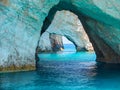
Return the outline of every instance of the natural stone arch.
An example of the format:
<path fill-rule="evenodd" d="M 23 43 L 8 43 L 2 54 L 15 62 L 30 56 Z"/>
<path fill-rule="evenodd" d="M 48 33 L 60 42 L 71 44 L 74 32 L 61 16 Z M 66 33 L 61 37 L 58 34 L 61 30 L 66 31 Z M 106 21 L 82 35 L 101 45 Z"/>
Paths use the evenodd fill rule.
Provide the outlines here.
<path fill-rule="evenodd" d="M 39 46 L 39 48 L 40 46 L 39 51 L 45 51 L 47 52 L 52 51 L 51 49 L 53 49 L 54 52 L 55 47 L 54 49 L 54 46 L 59 46 L 58 50 L 60 50 L 61 47 L 62 49 L 63 44 L 62 46 L 62 41 L 60 39 L 59 35 L 64 36 L 74 44 L 76 48 L 76 51 L 93 51 L 93 49 L 92 44 L 91 44 L 87 35 L 82 26 L 80 21 L 77 16 L 78 15 L 76 15 L 69 11 L 64 10 L 60 11 L 57 11 L 51 24 L 45 32 L 45 34 L 44 32 L 40 38 Z M 50 43 L 52 44 L 50 48 L 50 46 L 49 41 L 51 41 L 51 39 L 53 40 L 53 38 L 51 38 L 50 40 L 48 39 L 49 37 L 45 35 L 49 35 L 47 34 L 49 33 L 53 34 L 51 33 L 58 35 L 58 39 L 55 35 L 54 40 L 54 42 Z M 54 44 L 56 43 L 56 45 L 52 45 Z M 48 43 L 48 47 L 47 45 Z"/>
<path fill-rule="evenodd" d="M 93 6 L 96 10 L 97 11 L 90 12 L 91 11 L 91 8 L 90 11 L 89 11 L 88 7 L 86 10 L 85 8 L 86 12 L 83 11 L 85 6 L 85 5 L 89 5 L 90 4 L 83 2 L 85 3 L 79 2 L 81 6 L 79 7 L 79 4 L 75 3 L 78 2 L 74 0 L 69 2 L 70 1 L 61 0 L 58 4 L 51 8 L 51 9 L 48 14 L 48 15 L 45 20 L 43 25 L 41 33 L 46 32 L 44 31 L 48 28 L 52 21 L 55 14 L 58 10 L 69 10 L 77 15 L 78 17 L 81 21 L 85 30 L 87 33 L 90 39 L 90 40 L 92 43 L 97 56 L 97 61 L 109 63 L 120 63 L 119 59 L 120 57 L 120 53 L 115 49 L 118 48 L 119 50 L 119 43 L 116 48 L 116 45 L 114 46 L 112 46 L 112 41 L 111 43 L 108 37 L 106 38 L 105 32 L 106 34 L 105 30 L 109 28 L 110 29 L 114 29 L 113 28 L 116 30 L 117 29 L 113 27 L 115 26 L 118 27 L 120 26 L 116 23 L 119 22 L 120 22 L 120 21 L 117 20 L 110 16 L 106 16 L 108 15 L 104 13 L 101 11 L 101 9 L 104 10 L 104 8 L 99 9 L 98 7 L 94 6 Z M 99 18 L 100 15 L 103 15 L 101 16 L 108 19 L 108 21 L 104 20 L 103 18 Z M 114 24 L 109 21 L 113 20 L 117 21 Z M 110 37 L 111 35 L 112 37 L 111 32 L 107 32 L 107 33 Z M 83 10 L 78 9 L 81 7 L 82 9 Z M 111 25 L 114 26 L 111 28 L 110 24 Z M 97 14 L 95 15 L 91 16 L 93 15 L 91 14 Z M 99 14 L 96 12 L 99 11 Z M 99 30 L 103 30 L 102 32 Z M 95 3 L 94 0 L 93 3 Z M 87 10 L 88 8 L 88 11 L 87 13 Z M 89 12 L 89 13 L 90 14 L 86 14 L 88 13 Z M 102 34 L 104 35 L 99 35 Z M 115 38 L 117 39 L 116 36 Z M 108 13 L 107 11 L 106 13 Z"/>
<path fill-rule="evenodd" d="M 63 11 L 57 11 L 51 24 L 47 30 L 46 31 L 50 33 L 54 33 L 59 35 L 64 36 L 69 40 L 75 45 L 77 51 L 89 51 L 90 49 L 90 48 L 87 47 L 91 47 L 91 49 L 92 50 L 93 50 L 92 45 L 90 42 L 88 37 L 85 31 L 84 30 L 84 29 L 79 19 L 78 20 L 78 16 L 71 12 L 66 10 L 61 10 Z"/>

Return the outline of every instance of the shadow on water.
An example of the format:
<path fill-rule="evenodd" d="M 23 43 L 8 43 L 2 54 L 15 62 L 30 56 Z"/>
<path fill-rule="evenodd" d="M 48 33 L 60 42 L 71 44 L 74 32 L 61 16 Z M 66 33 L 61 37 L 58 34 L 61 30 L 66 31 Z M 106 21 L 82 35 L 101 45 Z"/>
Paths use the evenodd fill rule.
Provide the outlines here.
<path fill-rule="evenodd" d="M 50 55 L 46 54 L 45 56 L 41 57 L 40 61 L 38 61 L 37 65 L 38 67 L 36 71 L 21 72 L 9 73 L 0 73 L 0 90 L 120 90 L 120 84 L 119 86 L 120 76 L 120 65 L 118 64 L 113 64 L 97 63 L 94 61 L 95 57 L 94 55 L 90 57 L 89 55 L 88 59 L 86 59 L 82 53 L 77 53 L 75 60 L 74 61 L 73 55 L 75 58 L 75 53 L 71 53 L 71 57 L 67 58 L 70 60 L 60 60 L 60 59 L 65 59 L 64 54 L 60 56 Z M 52 59 L 56 58 L 58 57 L 60 58 L 58 61 L 57 59 L 53 60 Z M 86 55 L 89 54 L 94 54 L 92 53 L 84 53 Z M 67 54 L 65 54 L 65 56 L 70 56 Z M 49 56 L 49 60 L 48 60 L 44 58 L 48 58 Z"/>
<path fill-rule="evenodd" d="M 45 61 L 39 65 L 41 69 L 38 69 L 37 75 L 38 74 L 43 77 L 41 78 L 44 79 L 45 77 L 46 81 L 43 83 L 41 84 L 45 85 L 60 86 L 65 86 L 71 88 L 70 90 L 84 89 L 101 90 L 119 90 L 120 88 L 119 84 L 120 78 L 120 64 L 107 64 L 103 63 L 87 62 L 72 62 L 74 61 L 68 62 L 59 62 L 60 64 L 53 62 L 48 63 Z M 43 81 L 42 79 L 41 81 Z"/>

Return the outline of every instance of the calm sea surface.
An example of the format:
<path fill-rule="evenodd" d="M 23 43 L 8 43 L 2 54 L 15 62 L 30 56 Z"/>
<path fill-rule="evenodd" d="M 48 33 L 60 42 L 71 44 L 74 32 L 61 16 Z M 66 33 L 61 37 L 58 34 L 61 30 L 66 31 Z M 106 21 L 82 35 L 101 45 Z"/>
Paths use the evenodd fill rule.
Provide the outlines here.
<path fill-rule="evenodd" d="M 120 90 L 120 69 L 119 65 L 110 65 L 100 64 L 95 62 L 96 56 L 94 52 L 80 52 L 76 53 L 72 46 L 68 45 L 70 46 L 64 47 L 67 49 L 62 52 L 53 53 L 49 53 L 39 54 L 39 57 L 40 59 L 37 65 L 37 67 L 38 67 L 36 71 L 21 72 L 7 73 L 1 73 L 0 76 L 0 90 Z"/>

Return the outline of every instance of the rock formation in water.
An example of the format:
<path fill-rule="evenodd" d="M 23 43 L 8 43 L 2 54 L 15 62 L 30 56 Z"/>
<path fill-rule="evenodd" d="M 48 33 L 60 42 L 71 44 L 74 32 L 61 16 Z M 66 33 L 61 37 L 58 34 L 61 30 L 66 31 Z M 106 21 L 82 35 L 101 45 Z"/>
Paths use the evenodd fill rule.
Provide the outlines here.
<path fill-rule="evenodd" d="M 54 34 L 48 33 L 49 32 L 44 32 L 41 36 L 40 38 L 39 47 L 37 51 L 39 52 L 37 53 L 46 52 L 53 52 L 60 51 L 64 48 L 62 38 L 62 36 Z"/>
<path fill-rule="evenodd" d="M 47 30 L 46 31 L 50 33 L 58 34 L 59 35 L 64 36 L 69 40 L 75 44 L 76 48 L 77 51 L 88 50 L 88 51 L 92 49 L 93 51 L 92 44 L 90 42 L 88 37 L 81 24 L 80 21 L 76 15 L 71 12 L 63 10 L 64 11 L 57 11 L 51 24 Z"/>
<path fill-rule="evenodd" d="M 50 40 L 52 48 L 52 52 L 53 50 L 54 52 L 63 50 L 64 46 L 63 45 L 62 36 L 61 35 L 53 34 L 50 33 Z"/>
<path fill-rule="evenodd" d="M 109 2 L 104 0 L 99 0 L 101 1 L 95 0 L 60 0 L 60 1 L 58 4 L 51 8 L 50 12 L 49 13 L 44 22 L 44 24 L 42 27 L 42 33 L 46 31 L 46 30 L 51 24 L 55 14 L 58 10 L 69 10 L 78 16 L 78 17 L 81 21 L 85 30 L 87 33 L 92 43 L 97 56 L 97 61 L 108 63 L 120 63 L 120 43 L 120 36 L 119 38 L 120 30 L 120 16 L 119 12 L 120 8 L 120 1 L 109 0 Z"/>
<path fill-rule="evenodd" d="M 51 38 L 49 40 L 52 41 L 51 43 L 52 45 L 51 44 L 51 49 L 50 51 L 49 43 L 48 43 L 47 43 L 48 39 L 46 39 L 47 36 L 44 35 L 44 38 L 43 35 L 41 38 L 40 36 L 40 41 L 39 45 L 40 49 L 39 51 L 43 51 L 47 52 L 52 51 L 57 51 L 61 50 L 63 46 L 62 37 L 59 36 L 64 36 L 68 38 L 69 40 L 75 44 L 77 52 L 78 51 L 86 50 L 89 51 L 93 51 L 93 49 L 92 44 L 91 44 L 87 35 L 83 27 L 82 28 L 82 23 L 81 25 L 80 21 L 76 15 L 69 11 L 62 10 L 64 11 L 57 11 L 57 13 L 55 15 L 54 19 L 51 24 L 49 28 L 47 29 L 45 33 L 52 33 L 50 34 L 54 33 L 54 36 Z M 42 42 L 41 40 L 42 38 Z M 46 43 L 44 43 L 45 41 Z M 48 44 L 48 47 L 47 45 L 47 44 Z"/>
<path fill-rule="evenodd" d="M 97 61 L 99 61 L 109 63 L 120 63 L 120 1 L 118 0 L 88 0 L 0 0 L 0 71 L 11 70 L 31 70 L 35 69 L 35 51 L 38 44 L 39 39 L 41 31 L 41 33 L 45 32 L 51 23 L 55 14 L 58 10 L 69 10 L 75 14 L 79 16 L 78 17 L 81 21 L 92 43 L 94 48 L 97 55 Z"/>

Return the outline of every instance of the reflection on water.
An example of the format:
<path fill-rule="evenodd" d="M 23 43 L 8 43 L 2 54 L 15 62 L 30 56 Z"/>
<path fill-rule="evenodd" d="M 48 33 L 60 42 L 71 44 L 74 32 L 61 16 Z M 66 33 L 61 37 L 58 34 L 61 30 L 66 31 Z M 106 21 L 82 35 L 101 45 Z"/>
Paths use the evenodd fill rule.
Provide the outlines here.
<path fill-rule="evenodd" d="M 112 66 L 110 70 L 106 65 L 102 64 L 97 64 L 93 61 L 88 62 L 72 61 L 65 61 L 67 62 L 61 61 L 42 61 L 38 63 L 39 66 L 37 70 L 35 71 L 24 72 L 8 73 L 0 74 L 0 90 L 119 90 L 120 88 L 119 82 L 120 80 L 120 74 L 119 69 L 112 70 Z M 101 65 L 104 67 L 106 67 L 105 69 L 101 68 Z"/>
<path fill-rule="evenodd" d="M 0 76 L 0 90 L 120 90 L 120 84 L 119 86 L 120 78 L 120 65 L 108 65 L 100 63 L 96 63 L 95 61 L 95 57 L 96 59 L 95 53 L 88 53 L 84 52 L 78 53 L 73 52 L 69 53 L 65 52 L 67 53 L 62 53 L 54 54 L 56 53 L 46 54 L 41 54 L 39 55 L 40 59 L 37 65 L 38 67 L 36 71 L 21 72 L 9 73 L 1 73 Z"/>

